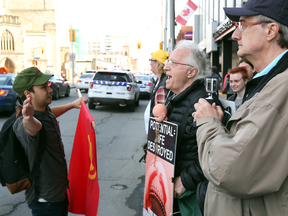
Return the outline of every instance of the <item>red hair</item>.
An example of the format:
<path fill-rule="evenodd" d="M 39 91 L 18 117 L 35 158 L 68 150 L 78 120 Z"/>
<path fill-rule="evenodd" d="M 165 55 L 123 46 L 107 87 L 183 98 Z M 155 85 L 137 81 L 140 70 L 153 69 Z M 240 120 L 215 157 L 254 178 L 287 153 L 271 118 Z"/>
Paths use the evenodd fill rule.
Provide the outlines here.
<path fill-rule="evenodd" d="M 230 74 L 241 73 L 244 80 L 248 79 L 248 75 L 247 70 L 245 67 L 238 67 L 231 69 L 228 73 Z"/>

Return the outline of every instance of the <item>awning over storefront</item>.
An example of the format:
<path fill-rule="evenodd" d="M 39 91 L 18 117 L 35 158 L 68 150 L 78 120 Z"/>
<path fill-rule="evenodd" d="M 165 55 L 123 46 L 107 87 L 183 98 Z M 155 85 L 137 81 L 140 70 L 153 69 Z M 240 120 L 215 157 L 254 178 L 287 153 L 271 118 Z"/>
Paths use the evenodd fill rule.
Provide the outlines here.
<path fill-rule="evenodd" d="M 213 34 L 214 41 L 216 42 L 220 40 L 225 36 L 236 29 L 236 27 L 233 21 L 227 18 L 225 21 L 218 26 Z"/>

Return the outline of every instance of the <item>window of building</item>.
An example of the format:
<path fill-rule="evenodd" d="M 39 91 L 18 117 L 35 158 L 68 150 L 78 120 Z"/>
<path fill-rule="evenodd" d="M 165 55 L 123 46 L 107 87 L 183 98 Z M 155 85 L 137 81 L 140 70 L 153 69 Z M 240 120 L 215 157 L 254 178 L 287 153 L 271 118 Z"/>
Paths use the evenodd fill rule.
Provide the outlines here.
<path fill-rule="evenodd" d="M 11 32 L 6 29 L 2 34 L 1 37 L 1 41 L 0 50 L 3 51 L 14 51 L 14 40 L 12 35 Z"/>

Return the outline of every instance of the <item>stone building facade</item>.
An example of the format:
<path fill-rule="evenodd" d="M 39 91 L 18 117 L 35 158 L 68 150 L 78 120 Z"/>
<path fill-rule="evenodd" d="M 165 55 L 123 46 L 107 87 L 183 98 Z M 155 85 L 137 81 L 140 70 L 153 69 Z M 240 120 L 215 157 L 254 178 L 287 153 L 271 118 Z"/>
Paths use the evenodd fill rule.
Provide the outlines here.
<path fill-rule="evenodd" d="M 0 3 L 1 10 L 0 19 L 0 67 L 5 67 L 8 69 L 8 73 L 17 73 L 30 66 L 36 65 L 42 72 L 61 73 L 61 71 L 65 71 L 65 63 L 69 62 L 69 52 L 70 48 L 69 41 L 69 25 L 65 18 L 66 17 L 55 9 L 54 0 L 1 0 Z"/>

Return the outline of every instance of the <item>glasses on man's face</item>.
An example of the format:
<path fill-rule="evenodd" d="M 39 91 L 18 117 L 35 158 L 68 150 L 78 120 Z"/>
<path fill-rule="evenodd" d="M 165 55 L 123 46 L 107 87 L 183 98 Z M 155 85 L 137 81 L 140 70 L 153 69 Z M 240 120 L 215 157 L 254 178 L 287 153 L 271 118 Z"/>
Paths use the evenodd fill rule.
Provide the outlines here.
<path fill-rule="evenodd" d="M 156 63 L 157 61 L 158 60 L 150 59 L 148 60 L 151 62 L 152 62 Z"/>
<path fill-rule="evenodd" d="M 187 66 L 194 67 L 194 66 L 188 64 L 180 63 L 174 61 L 170 59 L 166 59 L 168 60 L 165 60 L 165 67 L 166 65 L 169 66 L 170 65 L 172 67 L 176 65 L 176 64 L 183 65 Z"/>
<path fill-rule="evenodd" d="M 240 30 L 241 33 L 243 30 L 243 26 L 249 26 L 258 25 L 266 23 L 266 24 L 271 22 L 254 22 L 250 21 L 252 22 L 240 21 L 238 22 L 234 22 L 235 26 Z"/>

